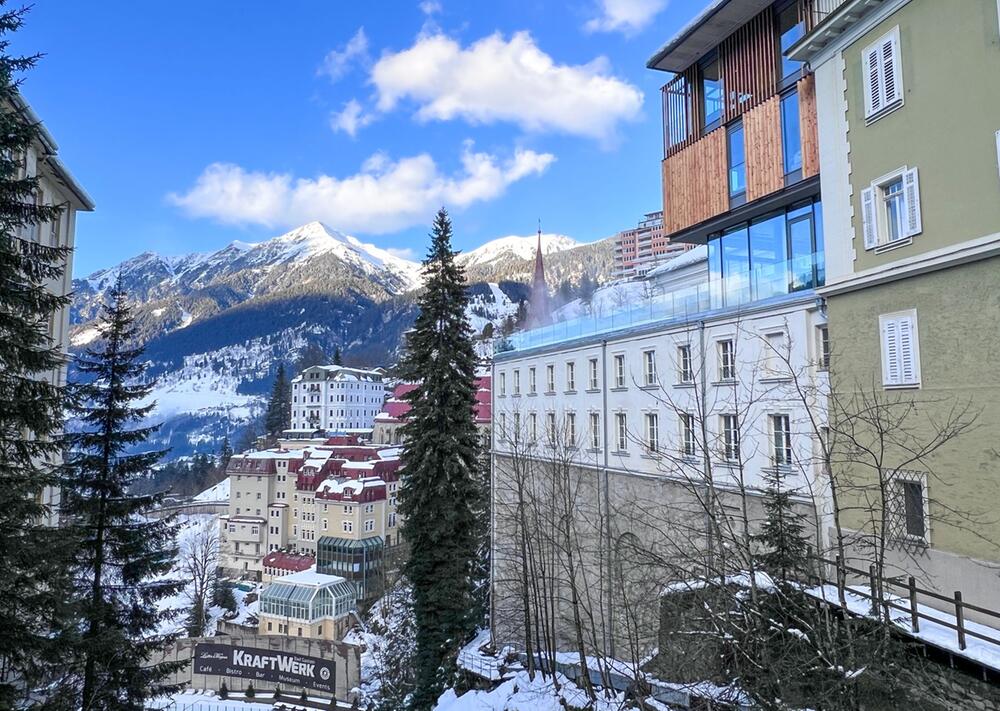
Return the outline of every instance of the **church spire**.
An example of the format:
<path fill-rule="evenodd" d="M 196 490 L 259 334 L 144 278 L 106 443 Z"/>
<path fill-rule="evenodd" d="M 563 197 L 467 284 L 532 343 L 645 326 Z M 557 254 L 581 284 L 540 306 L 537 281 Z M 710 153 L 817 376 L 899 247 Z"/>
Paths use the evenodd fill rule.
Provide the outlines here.
<path fill-rule="evenodd" d="M 528 327 L 533 328 L 551 323 L 548 301 L 548 292 L 545 277 L 542 250 L 542 234 L 539 220 L 533 279 L 528 307 Z"/>

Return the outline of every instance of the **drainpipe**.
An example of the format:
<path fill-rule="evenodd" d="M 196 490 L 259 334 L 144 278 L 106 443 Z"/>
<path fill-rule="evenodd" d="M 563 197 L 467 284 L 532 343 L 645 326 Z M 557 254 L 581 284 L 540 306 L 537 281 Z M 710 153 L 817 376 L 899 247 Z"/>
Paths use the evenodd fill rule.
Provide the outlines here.
<path fill-rule="evenodd" d="M 707 422 L 708 414 L 707 383 L 706 325 L 704 320 L 698 320 L 699 337 L 700 383 L 701 430 L 703 454 L 703 464 L 709 491 L 708 509 L 706 513 L 706 529 L 709 559 L 707 574 L 714 568 L 714 541 L 712 531 L 712 513 L 715 502 L 714 477 L 711 473 L 711 468 Z"/>
<path fill-rule="evenodd" d="M 611 658 L 615 658 L 615 650 L 612 623 L 613 623 L 612 592 L 613 588 L 610 521 L 609 470 L 609 428 L 607 362 L 607 342 L 605 338 L 602 342 L 602 354 L 601 358 L 602 374 L 602 406 L 603 452 L 602 483 L 604 491 L 605 525 L 605 542 L 607 554 L 606 567 L 606 591 L 605 595 L 608 609 L 605 633 L 605 646 Z"/>

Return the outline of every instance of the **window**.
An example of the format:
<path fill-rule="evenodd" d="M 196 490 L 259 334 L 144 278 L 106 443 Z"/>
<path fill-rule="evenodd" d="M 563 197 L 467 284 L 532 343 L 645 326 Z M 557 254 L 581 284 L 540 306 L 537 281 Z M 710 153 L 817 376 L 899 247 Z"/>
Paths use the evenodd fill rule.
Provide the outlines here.
<path fill-rule="evenodd" d="M 681 413 L 680 417 L 681 439 L 681 451 L 684 456 L 691 457 L 696 456 L 695 424 L 693 415 L 688 413 Z"/>
<path fill-rule="evenodd" d="M 786 342 L 784 333 L 772 333 L 765 336 L 764 355 L 764 373 L 766 377 L 777 378 L 786 374 L 785 359 L 789 354 L 787 353 Z"/>
<path fill-rule="evenodd" d="M 615 386 L 619 388 L 625 387 L 625 359 L 624 354 L 615 354 L 614 360 Z"/>
<path fill-rule="evenodd" d="M 862 52 L 862 78 L 865 97 L 865 119 L 871 121 L 875 120 L 903 104 L 903 90 L 899 41 L 899 31 L 897 26 Z"/>
<path fill-rule="evenodd" d="M 531 412 L 529 415 L 529 441 L 533 442 L 537 441 L 537 416 L 535 412 Z"/>
<path fill-rule="evenodd" d="M 658 451 L 659 440 L 658 417 L 657 413 L 645 413 L 645 421 L 646 447 L 649 452 L 654 453 Z"/>
<path fill-rule="evenodd" d="M 598 367 L 598 359 L 589 359 L 589 389 L 593 390 L 597 390 L 599 386 L 598 378 L 599 374 Z"/>
<path fill-rule="evenodd" d="M 342 522 L 342 528 L 343 532 L 349 533 L 353 531 L 353 522 L 346 520 Z"/>
<path fill-rule="evenodd" d="M 785 95 L 781 99 L 782 144 L 783 154 L 784 174 L 788 176 L 802 170 L 802 146 L 799 113 L 799 98 L 797 92 L 793 91 Z"/>
<path fill-rule="evenodd" d="M 646 386 L 651 386 L 656 384 L 657 380 L 655 357 L 655 352 L 650 350 L 643 353 L 644 371 L 644 381 Z"/>
<path fill-rule="evenodd" d="M 728 165 L 730 205 L 734 207 L 746 202 L 746 166 L 743 122 L 738 122 L 729 129 L 728 138 Z"/>
<path fill-rule="evenodd" d="M 499 375 L 499 396 L 503 397 L 506 393 L 506 373 L 502 371 Z"/>
<path fill-rule="evenodd" d="M 516 443 L 519 439 L 520 431 L 520 413 L 516 411 L 513 415 L 513 434 L 512 438 Z"/>
<path fill-rule="evenodd" d="M 730 339 L 726 339 L 718 342 L 719 364 L 719 379 L 722 381 L 731 381 L 736 379 L 736 371 L 734 342 Z"/>
<path fill-rule="evenodd" d="M 692 366 L 691 349 L 690 345 L 679 345 L 677 351 L 678 379 L 680 383 L 691 383 L 694 379 L 694 375 Z"/>
<path fill-rule="evenodd" d="M 513 370 L 513 396 L 520 396 L 520 370 Z"/>
<path fill-rule="evenodd" d="M 829 334 L 828 327 L 824 325 L 817 328 L 817 339 L 818 365 L 821 370 L 828 370 L 830 366 L 830 360 L 831 356 Z"/>
<path fill-rule="evenodd" d="M 554 412 L 549 412 L 547 415 L 547 437 L 550 445 L 554 445 L 556 440 L 556 417 Z"/>
<path fill-rule="evenodd" d="M 617 445 L 617 450 L 623 452 L 627 450 L 628 439 L 627 438 L 627 417 L 625 413 L 616 413 L 615 417 L 616 423 Z"/>
<path fill-rule="evenodd" d="M 721 454 L 726 461 L 735 461 L 739 458 L 740 440 L 738 425 L 738 420 L 736 415 L 720 415 L 722 440 Z"/>
<path fill-rule="evenodd" d="M 566 362 L 566 387 L 568 391 L 575 391 L 575 362 Z"/>
<path fill-rule="evenodd" d="M 595 412 L 591 412 L 590 418 L 591 447 L 594 449 L 600 449 L 601 436 L 600 429 L 600 414 Z"/>
<path fill-rule="evenodd" d="M 911 311 L 879 316 L 881 339 L 883 382 L 886 387 L 918 387 L 920 382 L 919 345 L 916 311 Z"/>
<path fill-rule="evenodd" d="M 501 411 L 499 419 L 500 434 L 505 436 L 506 432 L 506 414 Z"/>
<path fill-rule="evenodd" d="M 546 380 L 547 392 L 551 393 L 555 393 L 555 382 L 554 365 L 546 365 Z"/>
<path fill-rule="evenodd" d="M 802 63 L 784 56 L 787 50 L 804 35 L 804 22 L 799 16 L 798 3 L 792 3 L 778 13 L 778 30 L 780 41 L 779 45 L 781 77 L 788 78 L 794 75 L 800 70 Z"/>
<path fill-rule="evenodd" d="M 891 505 L 896 536 L 901 539 L 916 540 L 922 542 L 927 542 L 928 533 L 926 520 L 928 504 L 924 477 L 915 473 L 904 473 L 893 483 Z"/>
<path fill-rule="evenodd" d="M 771 415 L 770 420 L 770 424 L 772 444 L 772 464 L 775 466 L 790 466 L 792 462 L 791 437 L 789 415 Z"/>
<path fill-rule="evenodd" d="M 701 66 L 703 106 L 703 122 L 702 129 L 703 133 L 713 129 L 722 119 L 723 103 L 723 90 L 720 72 L 720 63 L 717 56 Z"/>
<path fill-rule="evenodd" d="M 529 376 L 528 381 L 529 394 L 533 395 L 536 394 L 536 370 L 534 367 L 530 367 L 528 373 Z"/>
<path fill-rule="evenodd" d="M 373 519 L 369 519 L 364 522 L 364 532 L 371 532 L 375 530 L 375 522 Z"/>
<path fill-rule="evenodd" d="M 575 413 L 569 411 L 566 415 L 566 444 L 571 447 L 576 446 L 576 420 Z"/>

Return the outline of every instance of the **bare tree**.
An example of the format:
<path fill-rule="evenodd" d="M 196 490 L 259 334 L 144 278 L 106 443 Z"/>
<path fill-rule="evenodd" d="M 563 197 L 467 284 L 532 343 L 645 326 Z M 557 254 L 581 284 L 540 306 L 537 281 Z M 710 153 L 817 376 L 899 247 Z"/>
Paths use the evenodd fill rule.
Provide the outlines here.
<path fill-rule="evenodd" d="M 189 523 L 189 532 L 184 537 L 180 552 L 181 571 L 188 582 L 187 594 L 192 606 L 187 623 L 189 636 L 200 636 L 204 633 L 208 618 L 207 613 L 208 603 L 218 575 L 219 553 L 219 532 L 217 523 L 210 517 L 199 517 Z"/>

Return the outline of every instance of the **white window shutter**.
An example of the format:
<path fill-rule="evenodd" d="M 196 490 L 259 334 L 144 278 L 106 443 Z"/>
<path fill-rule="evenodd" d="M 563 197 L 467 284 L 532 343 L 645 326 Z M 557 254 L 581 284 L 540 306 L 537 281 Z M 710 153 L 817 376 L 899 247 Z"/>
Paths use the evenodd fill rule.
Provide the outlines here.
<path fill-rule="evenodd" d="M 881 66 L 884 94 L 882 107 L 887 107 L 902 99 L 902 89 L 898 38 L 893 34 L 886 38 L 881 47 Z"/>
<path fill-rule="evenodd" d="M 901 383 L 899 336 L 899 321 L 894 318 L 882 319 L 882 344 L 883 378 L 884 386 L 897 385 Z"/>
<path fill-rule="evenodd" d="M 914 319 L 910 317 L 902 317 L 897 320 L 899 345 L 898 349 L 899 357 L 899 372 L 900 382 L 906 384 L 918 383 L 916 354 L 915 329 Z"/>
<path fill-rule="evenodd" d="M 865 250 L 874 249 L 877 245 L 877 235 L 875 211 L 875 192 L 874 188 L 867 188 L 861 191 L 862 222 Z"/>
<path fill-rule="evenodd" d="M 878 47 L 865 51 L 863 58 L 863 84 L 865 91 L 865 115 L 867 119 L 880 111 L 883 105 L 882 100 L 883 95 Z"/>
<path fill-rule="evenodd" d="M 915 167 L 904 172 L 903 177 L 904 198 L 906 209 L 906 235 L 911 236 L 916 235 L 922 232 L 922 222 L 919 189 L 918 171 Z"/>

